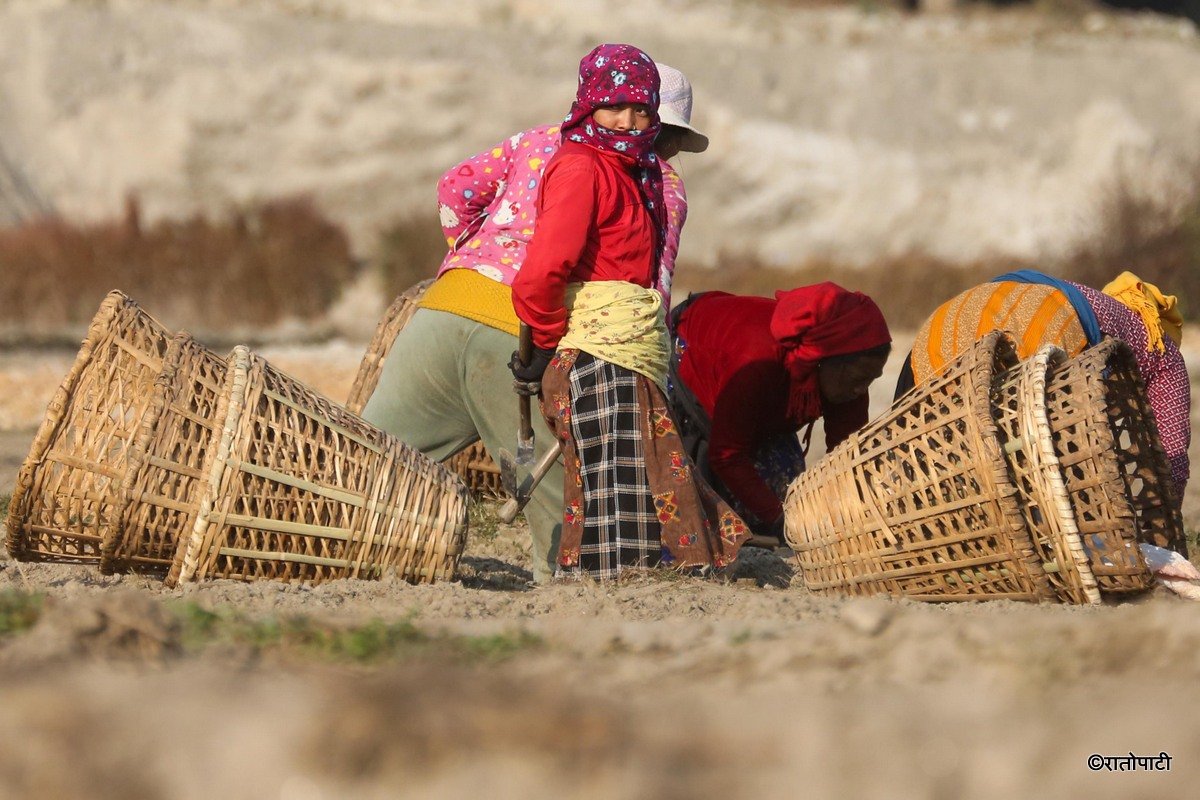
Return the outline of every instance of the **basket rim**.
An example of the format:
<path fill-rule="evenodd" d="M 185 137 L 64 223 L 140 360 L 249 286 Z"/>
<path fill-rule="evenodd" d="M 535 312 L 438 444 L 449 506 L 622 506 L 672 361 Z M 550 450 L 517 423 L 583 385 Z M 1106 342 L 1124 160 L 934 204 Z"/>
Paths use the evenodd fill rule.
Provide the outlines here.
<path fill-rule="evenodd" d="M 165 409 L 174 397 L 176 377 L 179 371 L 181 351 L 184 345 L 180 337 L 191 338 L 187 333 L 177 333 L 169 342 L 162 369 L 154 384 L 152 397 L 141 427 L 129 450 L 128 467 L 121 483 L 117 504 L 109 524 L 102 533 L 101 554 L 99 567 L 102 573 L 111 574 L 117 570 L 117 549 L 127 536 L 122 522 L 132 502 L 132 490 L 145 459 L 145 450 L 155 431 Z"/>
<path fill-rule="evenodd" d="M 253 355 L 246 345 L 237 345 L 227 358 L 228 370 L 225 389 L 218 402 L 215 416 L 220 422 L 219 434 L 214 430 L 216 447 L 211 447 L 202 470 L 204 485 L 191 531 L 181 534 L 172 567 L 165 584 L 171 586 L 197 579 L 202 554 L 211 539 L 209 517 L 220 490 L 220 482 L 226 467 L 242 410 L 247 398 L 249 371 Z"/>
<path fill-rule="evenodd" d="M 128 553 L 133 535 L 128 525 L 128 516 L 140 500 L 135 500 L 134 491 L 143 474 L 150 449 L 159 433 L 160 422 L 173 403 L 178 399 L 183 388 L 180 383 L 185 368 L 198 361 L 208 359 L 224 361 L 186 331 L 180 331 L 172 337 L 164 357 L 163 368 L 155 382 L 152 399 L 138 436 L 131 445 L 128 457 L 128 468 L 122 483 L 118 506 L 115 510 L 108 529 L 104 532 L 101 547 L 100 569 L 105 575 L 128 569 L 131 562 Z"/>
<path fill-rule="evenodd" d="M 1155 446 L 1153 478 L 1158 489 L 1162 493 L 1165 524 L 1168 532 L 1186 545 L 1184 526 L 1180 499 L 1161 445 L 1161 436 L 1158 430 L 1157 418 L 1147 399 L 1145 383 L 1133 349 L 1122 339 L 1106 336 L 1102 341 L 1084 350 L 1061 367 L 1059 371 L 1075 367 L 1084 375 L 1101 376 L 1096 382 L 1103 387 L 1104 395 L 1101 399 L 1104 409 L 1108 407 L 1109 381 L 1102 375 L 1117 365 L 1134 379 L 1134 396 L 1141 412 L 1141 419 Z M 1143 530 L 1141 522 L 1142 517 L 1125 484 L 1123 495 L 1129 512 L 1135 521 L 1132 543 L 1142 542 Z M 1111 425 L 1106 422 L 1096 425 L 1115 451 L 1119 446 Z M 1131 551 L 1134 562 L 1145 565 L 1145 560 L 1139 548 L 1133 547 Z M 1116 471 L 1121 475 L 1123 485 L 1128 482 L 1119 466 Z"/>
<path fill-rule="evenodd" d="M 980 444 L 984 459 L 992 468 L 979 470 L 981 485 L 980 502 L 994 507 L 995 530 L 991 535 L 1004 538 L 1007 550 L 1005 558 L 1019 577 L 1021 588 L 1010 592 L 918 597 L 924 600 L 985 600 L 1006 597 L 1037 602 L 1056 599 L 1020 510 L 1015 506 L 1017 489 L 1008 479 L 998 426 L 992 415 L 991 390 L 997 376 L 1019 364 L 1015 341 L 1007 331 L 994 330 L 982 337 L 950 366 L 921 384 L 926 393 L 936 391 L 948 380 L 961 381 L 964 391 L 961 396 L 961 419 L 967 420 Z M 910 411 L 914 403 L 914 388 L 893 403 L 891 407 L 828 454 L 827 459 L 852 458 L 847 454 L 861 450 L 864 438 L 873 437 Z M 806 584 L 810 581 L 802 553 L 827 548 L 828 544 L 802 541 L 804 530 L 796 531 L 785 525 L 785 537 L 796 552 L 796 560 Z M 794 499 L 809 481 L 817 479 L 817 472 L 808 470 L 789 486 L 784 508 L 789 512 L 795 506 Z M 846 592 L 853 584 L 877 584 L 888 579 L 886 573 L 868 579 L 847 581 L 844 575 L 839 585 L 832 585 L 818 590 Z M 878 592 L 890 594 L 895 592 L 881 587 Z M 962 359 L 970 359 L 969 366 Z M 914 596 L 901 592 L 900 596 Z"/>
<path fill-rule="evenodd" d="M 84 372 L 94 359 L 97 347 L 110 331 L 112 322 L 124 308 L 131 306 L 140 310 L 140 306 L 122 291 L 114 289 L 107 293 L 90 322 L 75 359 L 67 374 L 53 393 L 31 444 L 29 452 L 19 469 L 11 496 L 6 521 L 6 548 L 11 556 L 18 559 L 25 554 L 27 541 L 22 520 L 32 487 L 34 471 L 42 464 L 59 429 L 65 419 L 69 401 L 83 377 Z"/>
<path fill-rule="evenodd" d="M 1041 480 L 1043 489 L 1049 496 L 1051 507 L 1042 509 L 1047 516 L 1054 514 L 1056 524 L 1045 524 L 1046 528 L 1057 541 L 1054 550 L 1064 552 L 1071 559 L 1068 564 L 1059 563 L 1060 574 L 1072 575 L 1074 588 L 1082 592 L 1085 604 L 1093 605 L 1101 603 L 1101 594 L 1079 531 L 1073 507 L 1053 445 L 1053 434 L 1048 416 L 1046 388 L 1049 374 L 1068 361 L 1067 353 L 1055 344 L 1042 345 L 1034 356 L 1024 361 L 1016 378 L 1019 405 L 1018 430 L 1034 472 Z M 1060 599 L 1075 602 L 1074 598 L 1059 591 Z"/>

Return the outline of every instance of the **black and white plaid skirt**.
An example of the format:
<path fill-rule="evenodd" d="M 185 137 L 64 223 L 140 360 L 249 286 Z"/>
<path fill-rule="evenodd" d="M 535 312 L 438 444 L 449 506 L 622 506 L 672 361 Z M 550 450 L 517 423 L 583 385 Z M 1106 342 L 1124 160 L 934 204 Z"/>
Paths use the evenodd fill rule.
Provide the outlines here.
<path fill-rule="evenodd" d="M 570 373 L 572 411 L 570 424 L 581 466 L 580 472 L 584 502 L 584 520 L 578 571 L 602 579 L 617 577 L 624 569 L 655 567 L 662 558 L 661 530 L 654 508 L 645 462 L 641 416 L 647 412 L 639 408 L 637 396 L 637 375 L 631 371 L 580 352 Z"/>

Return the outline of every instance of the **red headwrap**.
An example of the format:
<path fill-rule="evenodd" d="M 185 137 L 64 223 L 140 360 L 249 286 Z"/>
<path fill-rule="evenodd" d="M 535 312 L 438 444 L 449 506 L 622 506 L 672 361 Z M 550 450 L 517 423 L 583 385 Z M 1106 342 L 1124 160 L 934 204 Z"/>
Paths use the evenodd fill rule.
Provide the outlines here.
<path fill-rule="evenodd" d="M 814 420 L 821 415 L 821 403 L 817 372 L 818 363 L 825 358 L 865 351 L 891 342 L 891 336 L 881 311 L 871 298 L 860 292 L 846 290 L 830 281 L 787 291 L 776 292 L 777 305 L 770 322 L 771 335 L 785 348 L 785 363 L 792 378 L 788 409 L 789 417 L 799 422 Z"/>

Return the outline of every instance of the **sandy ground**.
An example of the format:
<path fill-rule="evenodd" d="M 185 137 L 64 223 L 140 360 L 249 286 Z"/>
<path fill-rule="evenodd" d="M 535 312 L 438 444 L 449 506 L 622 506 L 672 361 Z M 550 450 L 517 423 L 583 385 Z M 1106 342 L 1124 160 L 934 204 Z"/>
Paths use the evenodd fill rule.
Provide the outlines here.
<path fill-rule="evenodd" d="M 196 798 L 569 797 L 1136 797 L 1191 796 L 1200 780 L 1200 724 L 1189 710 L 1200 697 L 1200 613 L 1161 588 L 1133 600 L 1089 609 L 996 602 L 959 607 L 821 597 L 808 593 L 782 554 L 750 549 L 725 581 L 650 576 L 607 587 L 585 582 L 530 588 L 527 531 L 521 525 L 472 532 L 457 582 L 415 587 L 398 581 L 336 582 L 316 587 L 215 582 L 171 592 L 145 576 L 103 576 L 91 569 L 0 560 L 0 588 L 46 592 L 46 610 L 32 631 L 0 640 L 0 797 Z M 233 642 L 189 649 L 167 610 L 183 602 L 242 611 L 255 618 L 301 614 L 334 625 L 408 621 L 430 635 L 495 636 L 523 643 L 507 658 L 480 662 L 443 652 L 356 666 Z M 74 354 L 40 352 L 0 355 L 0 412 L 32 423 L 0 436 L 6 481 L 22 458 L 46 398 Z M 269 359 L 335 397 L 345 396 L 361 348 L 335 343 L 318 348 L 263 349 Z M 1089 755 L 1172 755 L 1170 771 L 1092 772 Z M 1189 493 L 1186 516 L 1194 529 L 1198 505 Z"/>

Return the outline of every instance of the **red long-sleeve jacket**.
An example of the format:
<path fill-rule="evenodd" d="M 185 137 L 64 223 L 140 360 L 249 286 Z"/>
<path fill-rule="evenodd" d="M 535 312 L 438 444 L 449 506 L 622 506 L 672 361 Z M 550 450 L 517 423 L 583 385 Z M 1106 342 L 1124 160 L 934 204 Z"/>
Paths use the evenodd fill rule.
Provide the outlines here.
<path fill-rule="evenodd" d="M 694 301 L 683 312 L 676 333 L 687 345 L 680 359 L 679 374 L 712 421 L 708 452 L 709 465 L 715 474 L 761 521 L 774 522 L 782 512 L 781 501 L 754 468 L 754 455 L 760 446 L 777 435 L 795 432 L 814 420 L 789 418 L 787 412 L 790 378 L 784 362 L 784 349 L 770 332 L 770 322 L 777 304 L 775 299 L 710 292 Z M 821 404 L 827 444 L 831 448 L 868 422 L 869 398 L 865 396 L 845 404 Z"/>
<path fill-rule="evenodd" d="M 564 306 L 565 286 L 570 283 L 598 280 L 622 280 L 650 288 L 655 278 L 655 227 L 639 189 L 632 159 L 619 154 L 601 151 L 582 143 L 565 142 L 546 167 L 538 200 L 535 228 L 524 262 L 512 284 L 514 308 L 519 318 L 531 327 L 535 346 L 553 349 L 567 330 L 567 312 Z"/>

